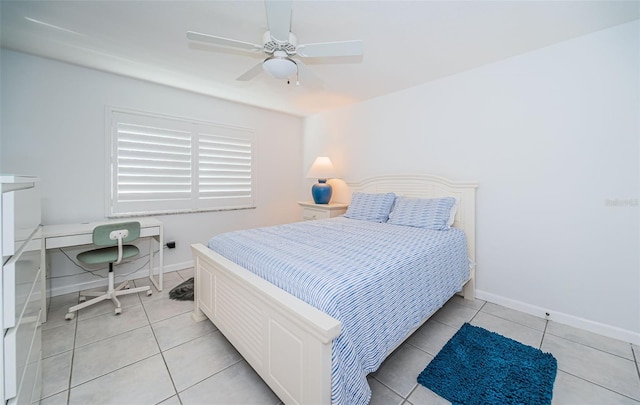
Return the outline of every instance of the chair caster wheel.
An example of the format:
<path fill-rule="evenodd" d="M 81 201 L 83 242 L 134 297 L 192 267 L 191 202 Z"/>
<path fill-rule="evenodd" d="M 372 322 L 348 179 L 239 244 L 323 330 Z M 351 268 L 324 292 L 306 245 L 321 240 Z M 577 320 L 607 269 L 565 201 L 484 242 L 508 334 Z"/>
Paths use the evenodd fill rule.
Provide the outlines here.
<path fill-rule="evenodd" d="M 153 290 L 147 290 L 146 294 L 147 296 L 151 296 L 153 292 L 151 291 Z"/>
<path fill-rule="evenodd" d="M 120 315 L 122 312 L 122 308 L 116 308 L 115 311 L 115 315 Z"/>
<path fill-rule="evenodd" d="M 66 314 L 65 317 L 66 320 L 73 320 L 75 317 L 75 312 L 70 312 Z"/>
<path fill-rule="evenodd" d="M 79 302 L 81 303 L 86 301 L 87 297 L 85 296 L 80 296 L 79 298 Z"/>

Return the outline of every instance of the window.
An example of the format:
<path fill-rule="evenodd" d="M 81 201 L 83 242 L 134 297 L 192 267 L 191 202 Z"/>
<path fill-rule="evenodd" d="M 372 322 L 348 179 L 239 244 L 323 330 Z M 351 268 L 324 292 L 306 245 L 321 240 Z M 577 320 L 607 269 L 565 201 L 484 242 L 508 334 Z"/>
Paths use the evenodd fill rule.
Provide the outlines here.
<path fill-rule="evenodd" d="M 157 115 L 109 109 L 107 113 L 108 130 L 110 134 L 110 155 L 108 160 L 109 190 L 108 216 L 113 217 L 121 216 L 251 208 L 255 208 L 255 146 L 254 135 L 251 130 Z"/>

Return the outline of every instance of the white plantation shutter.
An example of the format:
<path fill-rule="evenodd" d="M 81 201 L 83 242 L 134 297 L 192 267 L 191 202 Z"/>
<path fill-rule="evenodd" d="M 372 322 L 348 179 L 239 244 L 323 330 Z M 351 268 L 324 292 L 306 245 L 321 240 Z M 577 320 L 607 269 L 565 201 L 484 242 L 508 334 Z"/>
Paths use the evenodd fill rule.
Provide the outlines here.
<path fill-rule="evenodd" d="M 253 208 L 255 204 L 254 134 L 249 130 L 167 117 L 155 116 L 139 113 L 110 110 L 111 154 L 109 161 L 110 191 L 109 216 L 117 216 L 230 209 Z"/>
<path fill-rule="evenodd" d="M 118 201 L 189 200 L 191 196 L 191 133 L 184 131 L 173 130 L 123 123 L 118 123 L 117 132 L 117 151 L 116 170 L 117 180 L 116 197 Z"/>
<path fill-rule="evenodd" d="M 238 198 L 249 197 L 252 193 L 252 142 L 238 137 L 230 137 L 207 134 L 200 134 L 198 152 L 198 172 L 199 185 L 198 196 L 202 199 L 227 198 L 233 197 Z"/>

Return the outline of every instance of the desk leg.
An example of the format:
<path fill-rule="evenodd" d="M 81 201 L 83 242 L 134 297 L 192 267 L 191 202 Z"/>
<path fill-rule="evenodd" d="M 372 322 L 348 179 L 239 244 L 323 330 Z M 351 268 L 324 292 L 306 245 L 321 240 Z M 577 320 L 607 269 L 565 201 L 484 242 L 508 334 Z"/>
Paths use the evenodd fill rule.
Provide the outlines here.
<path fill-rule="evenodd" d="M 163 288 L 163 284 L 164 262 L 163 257 L 164 247 L 164 243 L 163 228 L 161 225 L 160 229 L 160 233 L 158 242 L 159 242 L 159 289 L 161 292 Z"/>
<path fill-rule="evenodd" d="M 163 251 L 164 247 L 163 238 L 163 231 L 161 227 L 160 233 L 157 237 L 149 238 L 149 278 L 158 291 L 163 291 L 163 274 L 164 270 L 163 263 Z M 158 279 L 157 282 L 154 276 L 153 272 L 154 266 L 153 253 L 154 251 L 153 246 L 153 242 L 154 238 L 157 242 L 159 247 Z"/>
<path fill-rule="evenodd" d="M 46 237 L 41 237 L 41 266 L 40 270 L 42 301 L 42 307 L 41 323 L 45 323 L 47 320 L 48 311 L 47 302 L 46 276 L 47 271 L 46 251 L 45 247 L 46 241 Z"/>

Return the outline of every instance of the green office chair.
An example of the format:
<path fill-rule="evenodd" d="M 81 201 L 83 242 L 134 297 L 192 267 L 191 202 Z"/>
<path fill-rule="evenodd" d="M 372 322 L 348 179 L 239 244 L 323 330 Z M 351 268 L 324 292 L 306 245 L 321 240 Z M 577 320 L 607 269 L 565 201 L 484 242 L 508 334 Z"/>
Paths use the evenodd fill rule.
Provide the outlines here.
<path fill-rule="evenodd" d="M 115 314 L 121 314 L 122 310 L 118 296 L 146 291 L 147 297 L 153 293 L 149 286 L 128 289 L 128 280 L 115 287 L 115 279 L 112 265 L 121 263 L 125 259 L 138 255 L 139 250 L 136 246 L 122 244 L 134 241 L 140 237 L 140 222 L 127 222 L 125 223 L 117 223 L 98 226 L 93 230 L 93 244 L 97 246 L 107 246 L 102 248 L 88 251 L 78 254 L 77 258 L 80 262 L 92 265 L 109 263 L 108 282 L 108 288 L 107 292 L 87 291 L 80 296 L 80 304 L 70 307 L 65 319 L 70 320 L 74 318 L 77 311 L 99 302 L 110 299 L 116 305 Z M 87 296 L 97 297 L 85 302 Z"/>

